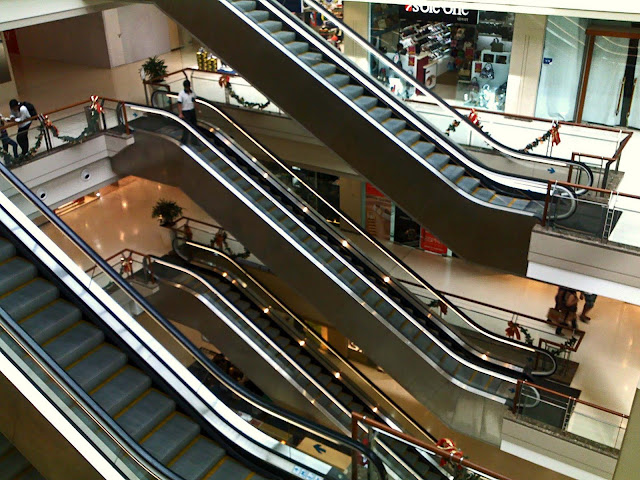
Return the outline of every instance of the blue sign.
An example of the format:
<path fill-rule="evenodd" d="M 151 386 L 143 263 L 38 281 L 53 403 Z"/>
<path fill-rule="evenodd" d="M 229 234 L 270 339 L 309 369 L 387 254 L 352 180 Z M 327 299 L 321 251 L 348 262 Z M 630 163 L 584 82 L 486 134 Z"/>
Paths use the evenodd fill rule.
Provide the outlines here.
<path fill-rule="evenodd" d="M 548 65 L 552 63 L 553 59 L 549 57 L 545 57 L 543 60 L 543 63 L 546 65 Z"/>

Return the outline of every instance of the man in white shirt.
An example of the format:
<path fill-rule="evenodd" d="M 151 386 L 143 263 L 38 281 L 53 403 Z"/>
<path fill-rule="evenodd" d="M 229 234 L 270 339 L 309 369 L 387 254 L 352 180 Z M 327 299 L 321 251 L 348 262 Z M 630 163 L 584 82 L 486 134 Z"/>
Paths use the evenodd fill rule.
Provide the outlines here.
<path fill-rule="evenodd" d="M 11 112 L 10 119 L 18 123 L 19 125 L 18 131 L 16 139 L 21 149 L 22 155 L 25 155 L 29 149 L 29 145 L 28 130 L 32 121 L 27 121 L 31 116 L 27 107 L 19 103 L 16 99 L 12 99 L 9 104 Z"/>
<path fill-rule="evenodd" d="M 196 97 L 193 91 L 189 80 L 184 80 L 183 85 L 184 89 L 178 94 L 178 107 L 179 117 L 184 120 L 195 128 L 197 128 L 197 122 L 195 106 L 195 101 Z M 186 144 L 190 138 L 190 134 L 185 128 L 181 141 L 182 143 Z"/>

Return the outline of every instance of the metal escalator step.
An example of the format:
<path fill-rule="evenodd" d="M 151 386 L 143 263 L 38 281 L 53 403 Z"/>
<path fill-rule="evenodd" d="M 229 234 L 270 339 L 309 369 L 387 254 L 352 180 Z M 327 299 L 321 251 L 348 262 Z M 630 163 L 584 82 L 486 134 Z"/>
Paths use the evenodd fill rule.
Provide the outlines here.
<path fill-rule="evenodd" d="M 401 327 L 400 330 L 405 336 L 408 339 L 413 341 L 413 339 L 417 336 L 420 331 L 414 324 L 407 320 Z"/>
<path fill-rule="evenodd" d="M 244 300 L 239 300 L 235 305 L 240 311 L 244 313 L 251 305 L 250 303 Z"/>
<path fill-rule="evenodd" d="M 182 478 L 186 480 L 200 480 L 227 454 L 224 450 L 209 439 L 200 436 L 192 445 L 187 448 L 185 452 L 175 459 L 169 466 L 173 472 L 177 473 Z"/>
<path fill-rule="evenodd" d="M 429 348 L 433 343 L 432 341 L 427 335 L 423 333 L 414 340 L 414 345 L 422 351 L 427 351 Z"/>
<path fill-rule="evenodd" d="M 484 201 L 488 201 L 494 196 L 495 192 L 492 190 L 485 188 L 479 188 L 472 193 L 472 195 L 480 200 Z"/>
<path fill-rule="evenodd" d="M 3 262 L 8 259 L 16 255 L 16 250 L 14 245 L 10 242 L 4 238 L 0 238 L 0 262 Z"/>
<path fill-rule="evenodd" d="M 96 347 L 105 340 L 103 332 L 91 325 L 85 322 L 79 322 L 72 327 L 44 344 L 43 347 L 46 352 L 51 355 L 56 362 L 64 368 L 72 363 Z"/>
<path fill-rule="evenodd" d="M 420 138 L 420 133 L 413 130 L 408 130 L 406 129 L 401 131 L 396 136 L 399 140 L 407 145 L 411 146 L 417 142 Z"/>
<path fill-rule="evenodd" d="M 299 55 L 309 50 L 309 44 L 306 42 L 290 42 L 292 43 L 285 44 L 285 48 L 286 48 L 293 53 L 297 55 Z"/>
<path fill-rule="evenodd" d="M 475 371 L 465 365 L 460 364 L 460 366 L 456 373 L 456 378 L 460 379 L 466 383 L 470 380 Z"/>
<path fill-rule="evenodd" d="M 332 379 L 333 378 L 324 373 L 320 373 L 322 374 L 317 375 L 316 379 L 321 385 L 326 386 L 331 383 Z"/>
<path fill-rule="evenodd" d="M 453 375 L 459 365 L 459 362 L 452 357 L 448 355 L 444 357 L 444 358 L 440 364 L 440 365 L 443 370 L 451 375 Z"/>
<path fill-rule="evenodd" d="M 269 12 L 267 11 L 261 10 L 256 10 L 258 9 L 250 11 L 245 14 L 255 22 L 257 23 L 265 21 L 269 19 Z"/>
<path fill-rule="evenodd" d="M 416 153 L 423 158 L 430 154 L 436 149 L 433 143 L 423 141 L 419 141 L 411 146 L 412 150 Z"/>
<path fill-rule="evenodd" d="M 337 88 L 341 88 L 349 83 L 350 78 L 349 76 L 344 74 L 335 73 L 325 78 L 332 85 Z"/>
<path fill-rule="evenodd" d="M 252 308 L 250 308 L 245 311 L 244 312 L 245 316 L 251 320 L 251 321 L 255 321 L 260 315 L 260 312 Z"/>
<path fill-rule="evenodd" d="M 269 326 L 271 327 L 267 327 L 264 331 L 269 338 L 274 339 L 275 339 L 280 336 L 281 331 L 279 329 Z"/>
<path fill-rule="evenodd" d="M 92 398 L 110 415 L 114 416 L 146 391 L 151 385 L 151 379 L 141 371 L 129 366 L 92 393 Z"/>
<path fill-rule="evenodd" d="M 283 25 L 282 22 L 273 20 L 269 20 L 262 22 L 258 23 L 258 27 L 259 26 L 266 31 L 271 32 L 276 32 L 282 30 Z"/>
<path fill-rule="evenodd" d="M 314 52 L 308 52 L 298 56 L 299 59 L 308 65 L 311 66 L 315 65 L 321 62 L 323 58 L 321 53 Z"/>
<path fill-rule="evenodd" d="M 393 309 L 391 313 L 387 318 L 387 319 L 391 325 L 395 326 L 396 328 L 400 328 L 400 327 L 406 320 L 406 319 L 401 313 L 394 309 Z"/>
<path fill-rule="evenodd" d="M 361 86 L 355 85 L 346 85 L 340 89 L 341 93 L 342 93 L 350 99 L 353 99 L 359 97 L 363 94 L 364 90 L 365 89 Z"/>
<path fill-rule="evenodd" d="M 5 456 L 0 459 L 0 480 L 11 480 L 27 469 L 30 465 L 28 461 L 23 457 L 17 449 L 13 448 Z"/>
<path fill-rule="evenodd" d="M 453 165 L 448 165 L 442 170 L 441 170 L 445 177 L 455 183 L 459 179 L 461 178 L 464 173 L 464 168 L 459 166 Z"/>
<path fill-rule="evenodd" d="M 513 199 L 513 197 L 505 196 L 497 194 L 495 194 L 489 201 L 489 203 L 496 205 L 503 206 L 507 206 Z"/>
<path fill-rule="evenodd" d="M 140 440 L 175 410 L 175 402 L 165 395 L 155 390 L 149 390 L 145 395 L 140 398 L 121 413 L 116 418 L 117 423 L 130 435 L 136 440 Z"/>
<path fill-rule="evenodd" d="M 302 354 L 297 355 L 294 359 L 300 366 L 304 368 L 311 363 L 311 359 L 306 355 L 304 353 L 300 353 Z"/>
<path fill-rule="evenodd" d="M 293 345 L 290 344 L 284 348 L 285 352 L 288 355 L 292 358 L 294 358 L 298 355 L 300 354 L 301 350 L 297 346 Z"/>
<path fill-rule="evenodd" d="M 494 377 L 488 386 L 484 387 L 487 392 L 494 393 L 494 394 L 498 391 L 500 387 L 502 382 L 496 378 Z"/>
<path fill-rule="evenodd" d="M 383 122 L 382 125 L 390 132 L 395 135 L 406 127 L 406 121 L 400 119 L 392 118 Z"/>
<path fill-rule="evenodd" d="M 360 404 L 355 402 L 351 402 L 347 407 L 350 408 L 348 409 L 354 412 L 362 413 L 364 412 L 364 408 L 363 405 Z"/>
<path fill-rule="evenodd" d="M 409 465 L 414 466 L 418 461 L 418 455 L 412 451 L 408 451 L 410 452 L 406 452 L 403 456 L 403 459 L 409 463 Z"/>
<path fill-rule="evenodd" d="M 530 201 L 531 200 L 525 199 L 515 199 L 515 201 L 510 204 L 509 207 L 515 209 L 519 210 L 523 210 L 529 205 Z"/>
<path fill-rule="evenodd" d="M 469 380 L 470 384 L 479 389 L 484 390 L 487 385 L 488 385 L 491 378 L 486 374 L 475 371 Z"/>
<path fill-rule="evenodd" d="M 264 330 L 270 327 L 272 322 L 268 319 L 261 316 L 257 317 L 254 322 L 260 329 Z"/>
<path fill-rule="evenodd" d="M 463 190 L 469 193 L 473 191 L 479 186 L 480 182 L 478 179 L 471 177 L 467 176 L 463 176 L 462 178 L 457 181 L 457 185 Z"/>
<path fill-rule="evenodd" d="M 539 202 L 531 200 L 528 203 L 524 210 L 530 212 L 534 213 L 538 218 L 542 218 L 542 217 L 544 213 L 544 202 Z"/>
<path fill-rule="evenodd" d="M 82 315 L 80 310 L 72 304 L 60 299 L 58 299 L 48 305 L 43 309 L 28 317 L 21 322 L 21 327 L 38 343 L 42 343 L 50 339 L 75 323 L 81 320 Z"/>
<path fill-rule="evenodd" d="M 326 388 L 329 392 L 335 396 L 336 396 L 342 392 L 342 388 L 341 386 L 333 382 L 328 384 Z"/>
<path fill-rule="evenodd" d="M 150 454 L 163 463 L 167 463 L 178 455 L 200 432 L 200 428 L 195 422 L 183 415 L 175 413 L 156 430 L 151 433 L 141 444 Z"/>
<path fill-rule="evenodd" d="M 313 365 L 309 365 L 307 368 L 307 372 L 313 377 L 315 377 L 323 370 L 318 365 L 314 364 Z"/>
<path fill-rule="evenodd" d="M 281 336 L 280 336 L 275 339 L 275 342 L 279 347 L 283 349 L 291 343 L 291 342 L 288 338 Z"/>
<path fill-rule="evenodd" d="M 315 72 L 324 77 L 326 77 L 335 73 L 336 69 L 336 65 L 329 63 L 320 63 L 318 64 L 313 66 L 312 68 Z"/>
<path fill-rule="evenodd" d="M 347 406 L 353 401 L 354 397 L 346 392 L 342 392 L 337 395 L 337 399 L 345 406 Z"/>
<path fill-rule="evenodd" d="M 251 0 L 239 0 L 241 1 L 237 1 L 233 2 L 233 5 L 240 9 L 244 11 L 250 11 L 255 10 L 256 6 L 256 2 Z"/>
<path fill-rule="evenodd" d="M 353 101 L 357 106 L 366 111 L 370 110 L 375 107 L 378 103 L 378 99 L 371 96 L 363 95 Z"/>
<path fill-rule="evenodd" d="M 392 113 L 390 109 L 382 107 L 377 107 L 366 112 L 377 121 L 381 123 L 391 117 Z"/>
<path fill-rule="evenodd" d="M 435 153 L 425 158 L 427 162 L 435 168 L 441 170 L 444 166 L 448 164 L 450 160 L 450 157 L 446 155 L 438 153 Z"/>
<path fill-rule="evenodd" d="M 3 295 L 15 289 L 36 277 L 37 273 L 36 267 L 31 263 L 20 257 L 14 257 L 0 265 L 0 295 Z"/>
<path fill-rule="evenodd" d="M 86 391 L 90 391 L 115 373 L 127 363 L 127 357 L 123 352 L 108 344 L 102 344 L 97 350 L 70 367 L 67 371 L 72 378 Z"/>
<path fill-rule="evenodd" d="M 251 471 L 239 463 L 227 457 L 222 464 L 219 465 L 212 474 L 207 477 L 207 480 L 244 480 L 248 478 L 251 473 Z M 250 480 L 255 480 L 257 476 L 253 476 Z"/>
<path fill-rule="evenodd" d="M 295 32 L 282 30 L 271 34 L 273 35 L 271 36 L 281 43 L 285 44 L 290 43 L 295 41 L 296 36 Z"/>

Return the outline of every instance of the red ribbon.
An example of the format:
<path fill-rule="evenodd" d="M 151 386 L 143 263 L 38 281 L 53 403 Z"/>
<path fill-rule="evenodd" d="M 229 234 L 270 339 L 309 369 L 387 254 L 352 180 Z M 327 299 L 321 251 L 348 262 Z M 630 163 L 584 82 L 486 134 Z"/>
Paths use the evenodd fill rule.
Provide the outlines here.
<path fill-rule="evenodd" d="M 54 136 L 58 137 L 59 135 L 59 131 L 57 127 L 52 123 L 47 114 L 42 116 L 45 128 L 53 130 L 54 134 Z"/>
<path fill-rule="evenodd" d="M 469 119 L 474 125 L 479 126 L 479 120 L 478 115 L 475 109 L 471 109 L 471 111 L 468 116 Z"/>
<path fill-rule="evenodd" d="M 103 112 L 103 108 L 101 104 L 97 102 L 99 102 L 100 97 L 94 95 L 90 97 L 91 103 L 90 109 L 100 114 L 104 113 Z"/>
<path fill-rule="evenodd" d="M 553 146 L 560 144 L 561 142 L 559 131 L 559 129 L 560 125 L 556 124 L 551 128 L 550 132 L 552 143 Z"/>
<path fill-rule="evenodd" d="M 445 466 L 452 458 L 456 458 L 461 459 L 463 456 L 463 452 L 455 447 L 455 443 L 451 439 L 447 438 L 441 438 L 435 445 L 450 455 L 446 456 L 442 456 L 440 460 L 440 466 Z"/>
<path fill-rule="evenodd" d="M 511 338 L 515 337 L 518 340 L 522 339 L 521 338 L 519 327 L 517 324 L 512 321 L 508 321 L 508 326 L 505 331 L 507 336 Z"/>
<path fill-rule="evenodd" d="M 218 82 L 221 87 L 225 88 L 229 85 L 230 81 L 230 76 L 228 75 L 223 75 L 219 78 Z"/>

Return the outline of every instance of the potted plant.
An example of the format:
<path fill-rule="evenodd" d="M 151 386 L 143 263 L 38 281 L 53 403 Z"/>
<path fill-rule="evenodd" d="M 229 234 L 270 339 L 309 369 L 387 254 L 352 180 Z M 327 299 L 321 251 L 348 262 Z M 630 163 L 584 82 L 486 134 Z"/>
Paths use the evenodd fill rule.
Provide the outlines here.
<path fill-rule="evenodd" d="M 141 70 L 144 74 L 144 78 L 148 81 L 152 83 L 160 83 L 167 74 L 167 67 L 164 60 L 161 59 L 157 56 L 153 56 L 148 58 L 146 62 L 142 64 Z"/>
<path fill-rule="evenodd" d="M 160 221 L 160 225 L 165 226 L 173 225 L 175 222 L 182 214 L 183 209 L 176 202 L 161 198 L 155 205 L 152 210 L 152 218 L 158 218 Z"/>

